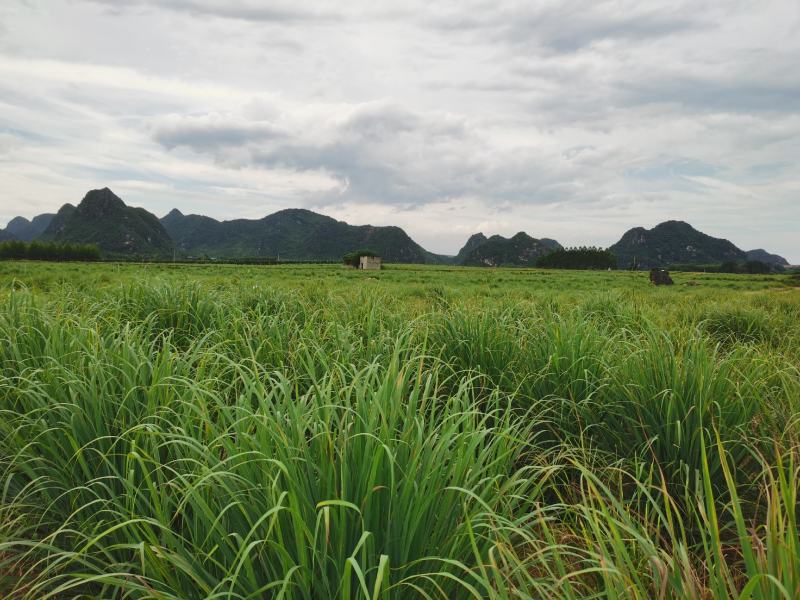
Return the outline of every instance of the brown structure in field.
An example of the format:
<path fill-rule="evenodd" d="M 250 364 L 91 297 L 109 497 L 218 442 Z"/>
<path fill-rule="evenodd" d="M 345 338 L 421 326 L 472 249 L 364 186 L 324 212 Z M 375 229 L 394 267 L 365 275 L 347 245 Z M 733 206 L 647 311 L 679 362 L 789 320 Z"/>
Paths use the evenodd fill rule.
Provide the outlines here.
<path fill-rule="evenodd" d="M 382 267 L 381 257 L 361 256 L 359 262 L 358 269 L 369 270 L 380 270 Z"/>
<path fill-rule="evenodd" d="M 673 285 L 674 283 L 667 270 L 655 268 L 650 270 L 650 281 L 657 286 L 666 285 Z"/>

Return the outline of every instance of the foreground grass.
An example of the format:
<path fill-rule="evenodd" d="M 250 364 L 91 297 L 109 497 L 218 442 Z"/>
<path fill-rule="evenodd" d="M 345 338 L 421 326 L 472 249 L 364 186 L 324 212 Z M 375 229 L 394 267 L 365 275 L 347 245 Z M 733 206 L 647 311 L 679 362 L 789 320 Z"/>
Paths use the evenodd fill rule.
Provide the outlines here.
<path fill-rule="evenodd" d="M 5 266 L 0 329 L 0 596 L 12 598 L 727 598 L 792 598 L 800 596 L 800 543 L 798 533 L 800 298 L 779 279 L 685 276 L 698 284 L 655 291 L 637 273 L 545 274 L 534 271 L 392 269 L 370 277 L 329 267 L 271 268 L 70 267 L 20 264 Z"/>

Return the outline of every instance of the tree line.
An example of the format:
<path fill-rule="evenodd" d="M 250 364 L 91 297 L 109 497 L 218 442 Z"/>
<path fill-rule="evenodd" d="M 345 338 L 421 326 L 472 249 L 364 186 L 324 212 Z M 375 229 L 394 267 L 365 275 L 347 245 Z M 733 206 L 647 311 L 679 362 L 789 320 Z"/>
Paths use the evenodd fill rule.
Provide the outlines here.
<path fill-rule="evenodd" d="M 536 263 L 537 267 L 544 268 L 569 269 L 598 269 L 603 270 L 616 269 L 618 264 L 617 257 L 609 251 L 598 247 L 573 247 L 575 248 L 559 249 L 554 251 L 539 258 Z"/>
<path fill-rule="evenodd" d="M 782 267 L 774 267 L 761 261 L 753 260 L 743 262 L 728 261 L 721 264 L 701 265 L 675 265 L 669 266 L 670 270 L 678 271 L 695 272 L 701 271 L 709 273 L 753 274 L 754 275 L 785 271 Z"/>
<path fill-rule="evenodd" d="M 0 243 L 0 260 L 30 260 L 53 261 L 97 261 L 101 257 L 99 248 L 95 245 L 36 241 L 26 242 L 11 240 Z"/>

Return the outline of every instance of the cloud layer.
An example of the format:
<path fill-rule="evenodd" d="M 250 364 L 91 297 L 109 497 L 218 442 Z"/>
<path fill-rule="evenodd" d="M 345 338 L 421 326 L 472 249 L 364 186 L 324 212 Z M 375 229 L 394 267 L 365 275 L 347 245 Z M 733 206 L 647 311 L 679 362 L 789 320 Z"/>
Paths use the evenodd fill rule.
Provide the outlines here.
<path fill-rule="evenodd" d="M 8 0 L 0 8 L 0 171 L 5 187 L 0 199 L 0 222 L 19 214 L 30 216 L 79 199 L 91 187 L 109 185 L 129 201 L 161 214 L 173 207 L 223 218 L 260 216 L 282 207 L 305 206 L 356 223 L 399 224 L 429 250 L 454 253 L 473 232 L 512 234 L 519 230 L 574 243 L 612 244 L 627 228 L 677 217 L 746 248 L 764 246 L 800 263 L 800 38 L 800 6 L 793 0 L 632 1 L 628 0 L 507 2 L 397 3 L 258 2 L 254 0 Z"/>

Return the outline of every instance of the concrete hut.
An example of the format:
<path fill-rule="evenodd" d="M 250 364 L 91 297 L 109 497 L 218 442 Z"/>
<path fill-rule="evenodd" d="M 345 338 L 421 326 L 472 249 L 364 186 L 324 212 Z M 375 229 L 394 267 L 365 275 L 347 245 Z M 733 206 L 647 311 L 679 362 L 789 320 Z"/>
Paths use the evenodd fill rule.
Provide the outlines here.
<path fill-rule="evenodd" d="M 358 269 L 367 270 L 381 270 L 381 258 L 376 256 L 377 257 L 369 256 L 361 256 L 359 262 Z"/>

